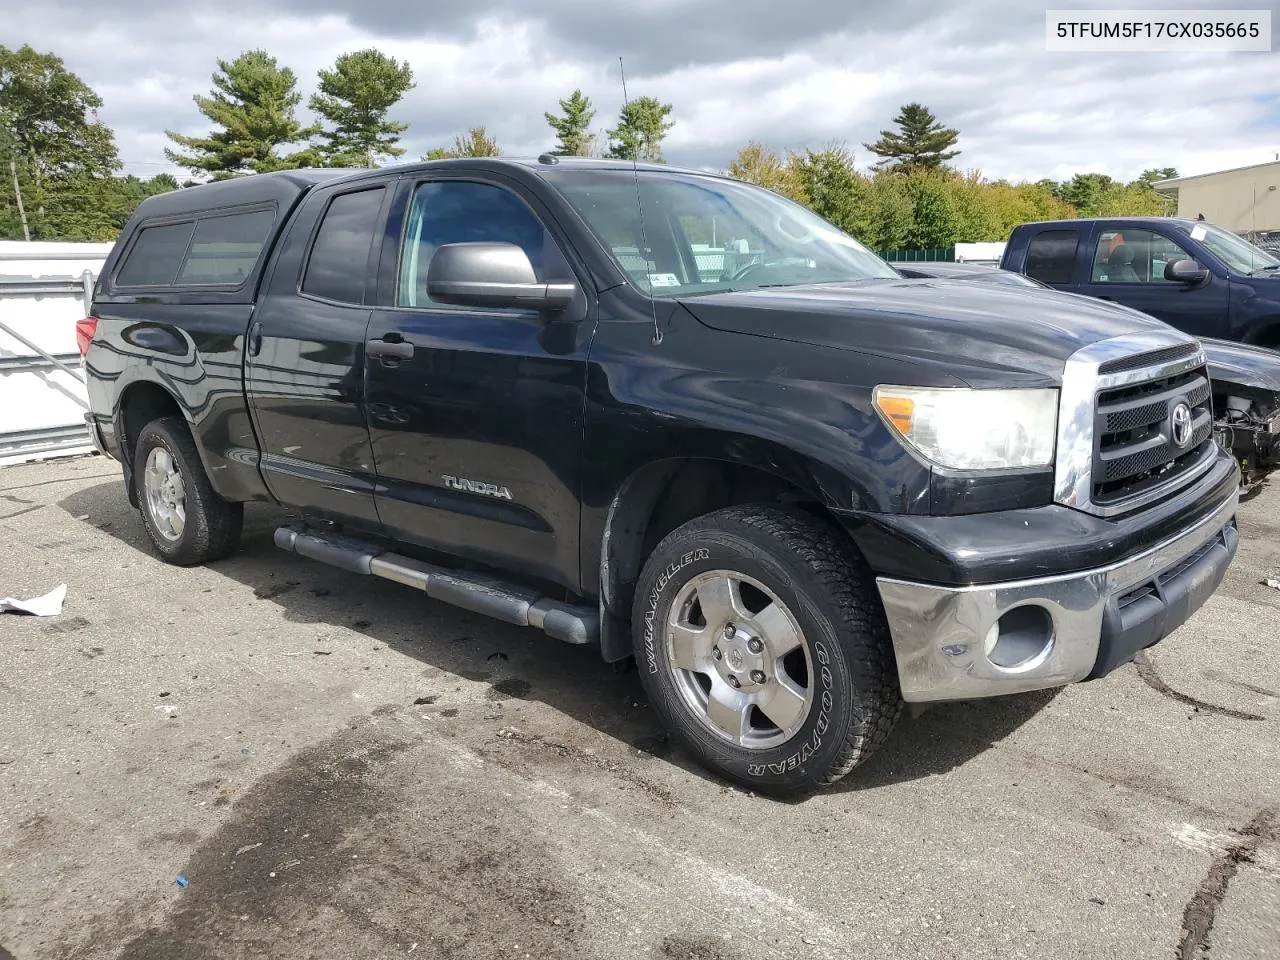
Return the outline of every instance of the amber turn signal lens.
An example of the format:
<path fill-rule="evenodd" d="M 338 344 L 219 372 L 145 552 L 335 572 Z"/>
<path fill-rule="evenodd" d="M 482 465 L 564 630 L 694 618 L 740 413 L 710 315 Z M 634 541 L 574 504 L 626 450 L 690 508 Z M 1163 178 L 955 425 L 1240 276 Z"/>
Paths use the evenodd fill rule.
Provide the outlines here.
<path fill-rule="evenodd" d="M 912 399 L 904 397 L 881 394 L 877 394 L 875 401 L 882 414 L 905 436 L 909 436 L 912 428 L 912 419 L 915 405 Z"/>

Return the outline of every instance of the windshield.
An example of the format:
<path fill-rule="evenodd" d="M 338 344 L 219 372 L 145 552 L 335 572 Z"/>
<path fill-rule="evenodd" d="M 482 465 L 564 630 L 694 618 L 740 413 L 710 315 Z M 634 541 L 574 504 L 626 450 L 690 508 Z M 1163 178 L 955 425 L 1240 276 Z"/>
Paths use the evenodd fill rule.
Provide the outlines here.
<path fill-rule="evenodd" d="M 654 297 L 676 297 L 778 286 L 899 278 L 890 266 L 861 244 L 801 206 L 763 188 L 719 178 L 626 169 L 582 170 L 546 172 L 545 176 L 569 200 L 634 284 Z"/>
<path fill-rule="evenodd" d="M 1207 248 L 1233 272 L 1247 274 L 1263 271 L 1272 271 L 1280 266 L 1280 260 L 1242 238 L 1221 228 L 1205 223 L 1197 223 L 1190 228 L 1184 227 L 1180 228 Z"/>

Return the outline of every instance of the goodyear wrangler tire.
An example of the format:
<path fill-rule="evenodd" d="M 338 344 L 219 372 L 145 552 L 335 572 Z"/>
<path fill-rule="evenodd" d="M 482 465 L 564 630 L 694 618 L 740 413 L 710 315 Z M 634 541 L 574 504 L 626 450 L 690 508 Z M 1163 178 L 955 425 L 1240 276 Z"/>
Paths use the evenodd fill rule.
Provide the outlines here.
<path fill-rule="evenodd" d="M 860 556 L 838 532 L 802 512 L 761 505 L 730 507 L 686 523 L 666 537 L 648 558 L 638 583 L 632 615 L 636 661 L 652 706 L 669 731 L 704 765 L 752 790 L 776 795 L 801 794 L 837 781 L 872 754 L 891 732 L 902 706 L 887 624 L 871 577 Z"/>

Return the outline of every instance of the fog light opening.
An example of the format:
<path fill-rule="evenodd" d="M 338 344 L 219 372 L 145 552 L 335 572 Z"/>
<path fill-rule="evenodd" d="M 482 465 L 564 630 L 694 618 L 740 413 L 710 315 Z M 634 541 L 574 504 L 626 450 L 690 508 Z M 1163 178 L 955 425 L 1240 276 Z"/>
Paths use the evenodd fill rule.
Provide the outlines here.
<path fill-rule="evenodd" d="M 992 664 L 1004 670 L 1015 670 L 1027 668 L 1042 660 L 1048 653 L 1053 643 L 1053 620 L 1047 609 L 1036 605 L 1027 605 L 1014 608 L 1003 615 L 992 627 L 988 633 L 984 646 L 987 657 Z"/>

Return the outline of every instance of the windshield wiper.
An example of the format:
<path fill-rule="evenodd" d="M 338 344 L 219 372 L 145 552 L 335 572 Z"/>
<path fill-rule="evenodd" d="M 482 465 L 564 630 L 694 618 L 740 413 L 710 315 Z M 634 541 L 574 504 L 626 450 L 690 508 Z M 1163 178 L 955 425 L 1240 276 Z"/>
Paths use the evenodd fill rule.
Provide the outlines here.
<path fill-rule="evenodd" d="M 1275 264 L 1264 265 L 1249 272 L 1248 276 L 1254 276 L 1264 271 L 1274 271 L 1280 269 L 1280 263 Z"/>

